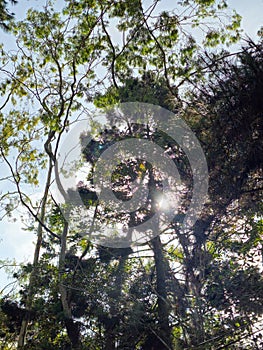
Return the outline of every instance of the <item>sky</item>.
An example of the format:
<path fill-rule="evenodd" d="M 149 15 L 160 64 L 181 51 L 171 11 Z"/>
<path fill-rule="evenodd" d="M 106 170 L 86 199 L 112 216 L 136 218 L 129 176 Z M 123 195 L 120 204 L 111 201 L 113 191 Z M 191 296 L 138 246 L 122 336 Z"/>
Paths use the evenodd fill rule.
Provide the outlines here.
<path fill-rule="evenodd" d="M 21 230 L 21 224 L 18 213 L 15 215 L 19 218 L 16 222 L 0 221 L 0 261 L 7 258 L 11 260 L 16 259 L 17 262 L 33 261 L 32 260 L 34 249 L 34 243 L 33 243 L 35 236 L 31 233 Z M 228 2 L 230 7 L 234 9 L 243 17 L 242 22 L 242 27 L 245 33 L 254 40 L 257 40 L 257 32 L 263 24 L 263 0 L 229 0 Z M 18 6 L 12 7 L 12 11 L 15 13 L 17 18 L 23 18 L 28 8 L 33 7 L 39 9 L 45 1 L 41 0 L 18 0 Z M 0 292 L 8 282 L 6 274 L 0 263 Z M 0 34 L 0 41 L 12 49 L 12 43 L 9 36 L 1 31 Z M 61 6 L 62 1 L 58 0 L 56 5 Z M 4 169 L 0 169 L 1 173 Z"/>

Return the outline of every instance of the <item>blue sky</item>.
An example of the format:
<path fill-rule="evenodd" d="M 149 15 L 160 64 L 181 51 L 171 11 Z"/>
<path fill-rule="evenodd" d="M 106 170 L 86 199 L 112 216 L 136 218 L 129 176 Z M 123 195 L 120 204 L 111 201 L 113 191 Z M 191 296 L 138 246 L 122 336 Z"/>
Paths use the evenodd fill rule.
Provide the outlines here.
<path fill-rule="evenodd" d="M 35 237 L 31 233 L 21 230 L 21 223 L 19 219 L 14 224 L 5 220 L 0 223 L 0 260 L 8 258 L 12 260 L 14 258 L 19 262 L 28 260 L 32 260 L 34 248 L 33 241 Z M 253 39 L 257 41 L 257 32 L 263 24 L 263 0 L 229 0 L 228 2 L 230 7 L 235 9 L 243 18 L 242 23 L 242 27 L 245 33 Z M 31 1 L 25 0 L 19 0 L 18 5 L 12 8 L 12 11 L 15 12 L 17 18 L 23 18 L 28 8 L 31 7 L 40 8 L 45 1 L 41 0 L 35 0 Z M 10 49 L 12 46 L 12 42 L 10 42 L 10 37 L 2 32 L 0 32 L 0 42 L 4 42 Z M 0 291 L 7 284 L 6 276 L 2 268 L 0 271 Z M 58 7 L 62 2 L 61 0 L 57 0 Z M 3 172 L 3 167 L 0 172 Z"/>

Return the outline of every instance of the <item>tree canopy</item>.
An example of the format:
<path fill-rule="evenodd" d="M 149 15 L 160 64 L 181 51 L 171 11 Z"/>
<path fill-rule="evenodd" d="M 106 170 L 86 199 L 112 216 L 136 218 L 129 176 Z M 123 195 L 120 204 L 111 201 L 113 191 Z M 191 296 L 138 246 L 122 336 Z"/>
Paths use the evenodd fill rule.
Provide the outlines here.
<path fill-rule="evenodd" d="M 175 8 L 163 10 L 162 2 L 65 0 L 62 12 L 57 12 L 51 0 L 41 10 L 29 9 L 26 19 L 10 22 L 10 36 L 16 37 L 17 49 L 9 53 L 1 48 L 0 65 L 0 155 L 4 172 L 0 197 L 3 216 L 14 218 L 22 207 L 21 225 L 36 236 L 34 258 L 11 273 L 18 286 L 14 291 L 0 293 L 0 325 L 1 349 L 82 349 L 107 350 L 258 349 L 262 347 L 263 280 L 262 275 L 262 179 L 263 129 L 262 120 L 263 42 L 247 40 L 238 53 L 229 52 L 227 47 L 241 39 L 240 15 L 229 12 L 226 1 L 187 0 L 178 2 Z M 155 229 L 160 229 L 162 220 L 168 216 L 165 206 L 176 200 L 165 188 L 168 164 L 177 169 L 170 177 L 177 178 L 175 186 L 178 196 L 177 213 L 157 232 L 145 233 L 146 240 L 118 246 L 112 237 L 110 245 L 90 233 L 121 226 L 126 236 L 161 212 Z M 103 175 L 108 176 L 113 196 L 126 205 L 144 188 L 147 194 L 143 206 L 127 212 L 114 209 L 114 203 L 105 207 L 96 184 L 98 163 L 112 149 L 113 160 L 103 164 Z M 195 197 L 195 178 L 200 178 L 199 188 L 208 180 L 207 196 L 198 217 L 185 231 L 181 230 Z M 160 128 L 153 118 L 155 109 L 169 115 L 169 131 L 180 127 L 189 130 L 183 143 Z M 73 159 L 68 175 L 60 169 L 61 154 L 72 151 L 72 141 L 80 142 L 82 159 Z M 126 152 L 124 157 L 114 165 L 120 156 L 122 141 L 145 145 L 156 145 L 150 157 L 146 150 L 147 146 L 134 148 L 137 154 Z M 193 167 L 190 150 L 197 147 L 199 141 L 207 166 L 207 179 L 199 174 L 201 159 L 196 159 Z M 89 120 L 90 129 L 81 129 L 80 140 L 71 140 L 72 130 L 82 119 Z M 59 178 L 70 178 L 84 168 L 84 172 L 75 184 L 64 190 Z M 67 215 L 74 203 L 74 198 L 80 198 L 83 204 L 80 213 L 75 201 L 74 209 L 79 217 L 73 226 Z M 6 9 L 7 3 L 3 0 L 0 22 L 3 28 L 11 18 Z M 55 181 L 63 197 L 72 201 L 60 204 L 53 189 Z M 157 149 L 160 153 L 163 166 L 159 169 L 152 160 Z M 137 112 L 139 116 L 133 121 L 130 115 Z M 82 218 L 86 235 L 81 233 Z M 143 113 L 150 115 L 147 123 Z M 100 117 L 95 119 L 97 109 Z"/>

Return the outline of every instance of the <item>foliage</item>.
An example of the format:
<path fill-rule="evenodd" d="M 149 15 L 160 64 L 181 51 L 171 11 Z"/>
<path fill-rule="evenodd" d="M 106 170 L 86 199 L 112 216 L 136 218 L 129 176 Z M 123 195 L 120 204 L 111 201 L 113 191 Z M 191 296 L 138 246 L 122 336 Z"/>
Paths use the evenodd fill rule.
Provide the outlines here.
<path fill-rule="evenodd" d="M 7 0 L 1 0 L 0 3 L 0 27 L 5 30 L 11 29 L 9 27 L 9 23 L 11 19 L 13 19 L 14 14 L 9 12 L 9 11 L 7 8 L 8 2 L 9 2 L 13 5 L 17 3 L 17 1 L 15 0 L 5 1 Z"/>
<path fill-rule="evenodd" d="M 235 13 L 224 16 L 227 6 L 225 1 L 182 0 L 175 11 L 159 10 L 159 0 L 147 5 L 138 1 L 117 1 L 67 0 L 61 13 L 56 12 L 51 1 L 41 10 L 30 9 L 25 20 L 12 24 L 12 35 L 17 36 L 17 52 L 6 52 L 1 48 L 0 65 L 1 74 L 0 137 L 1 158 L 8 174 L 4 179 L 6 187 L 1 195 L 1 205 L 7 214 L 22 204 L 29 212 L 28 229 L 36 233 L 36 244 L 33 262 L 24 266 L 13 277 L 21 284 L 18 294 L 1 297 L 0 325 L 4 348 L 17 343 L 17 349 L 132 349 L 142 350 L 181 349 L 260 348 L 261 342 L 257 329 L 262 313 L 262 294 L 263 282 L 258 269 L 262 245 L 262 207 L 259 202 L 262 191 L 262 43 L 248 42 L 234 62 L 230 61 L 231 53 L 215 50 L 218 44 L 230 45 L 238 40 L 240 17 Z M 186 120 L 201 142 L 208 161 L 210 182 L 209 198 L 201 215 L 188 236 L 178 235 L 178 225 L 184 216 L 191 194 L 192 173 L 186 156 L 177 144 L 164 133 L 144 125 L 110 126 L 106 129 L 94 125 L 93 139 L 84 151 L 86 161 L 93 167 L 102 152 L 113 143 L 130 137 L 147 138 L 166 150 L 177 166 L 186 189 L 179 215 L 167 227 L 163 236 L 154 238 L 137 252 L 134 248 L 120 249 L 94 245 L 70 229 L 50 191 L 61 140 L 78 119 L 87 114 L 93 103 L 102 109 L 124 101 L 147 102 L 165 107 Z M 129 187 L 135 178 L 148 178 L 150 193 L 146 207 L 142 213 L 145 219 L 152 215 L 155 203 L 154 195 L 162 190 L 159 176 L 149 162 L 133 159 L 121 164 L 113 175 L 116 196 L 127 199 L 131 194 Z M 92 174 L 85 179 L 88 184 L 77 188 L 87 206 L 98 207 L 98 198 L 92 186 Z M 201 50 L 193 28 L 198 28 L 203 32 L 202 42 L 208 52 Z M 109 212 L 101 210 L 98 216 L 101 221 L 118 219 Z M 123 219 L 131 226 L 139 217 L 131 215 Z M 34 201 L 30 194 L 41 189 L 41 199 Z"/>

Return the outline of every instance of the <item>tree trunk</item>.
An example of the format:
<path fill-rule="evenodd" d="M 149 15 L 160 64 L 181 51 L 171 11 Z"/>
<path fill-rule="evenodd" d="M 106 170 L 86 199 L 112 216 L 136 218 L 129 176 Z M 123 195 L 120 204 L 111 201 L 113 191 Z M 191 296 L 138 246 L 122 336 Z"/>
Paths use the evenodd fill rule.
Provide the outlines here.
<path fill-rule="evenodd" d="M 61 240 L 61 247 L 59 259 L 59 289 L 61 300 L 64 316 L 65 317 L 64 321 L 67 332 L 69 338 L 71 343 L 72 349 L 77 350 L 81 349 L 80 335 L 80 331 L 78 323 L 74 322 L 71 311 L 69 294 L 66 287 L 63 282 L 63 278 L 65 266 L 65 259 L 67 243 L 68 223 L 64 220 L 64 226 L 62 235 Z"/>
<path fill-rule="evenodd" d="M 72 318 L 65 318 L 65 324 L 68 336 L 70 340 L 72 348 L 72 350 L 80 350 L 81 348 L 80 336 L 80 332 L 79 325 L 75 322 L 74 322 Z"/>
<path fill-rule="evenodd" d="M 53 167 L 51 156 L 49 159 L 49 166 L 45 188 L 45 189 L 42 201 L 37 232 L 37 240 L 34 255 L 33 264 L 33 268 L 29 280 L 28 290 L 28 294 L 26 300 L 26 308 L 25 315 L 22 321 L 17 345 L 17 350 L 21 350 L 25 349 L 26 337 L 28 325 L 30 321 L 30 317 L 32 306 L 34 294 L 34 289 L 36 281 L 38 274 L 38 267 L 41 245 L 42 245 L 43 231 L 43 227 L 42 223 L 43 223 L 45 219 L 46 207 L 49 189 L 51 180 L 51 176 Z"/>
<path fill-rule="evenodd" d="M 151 330 L 153 334 L 151 338 L 155 338 L 152 343 L 152 339 L 149 339 L 151 344 L 150 347 L 151 350 L 167 350 L 172 349 L 172 343 L 171 328 L 169 324 L 169 306 L 167 298 L 167 294 L 166 281 L 169 271 L 169 267 L 168 263 L 164 258 L 161 240 L 159 235 L 151 240 L 152 248 L 154 253 L 154 257 L 156 272 L 156 287 L 158 310 L 158 323 L 159 329 L 157 334 L 155 330 Z M 151 200 L 151 210 L 155 215 L 156 209 L 156 203 L 155 196 L 157 188 L 157 182 L 154 176 L 153 169 L 151 165 L 149 168 L 149 197 Z M 159 221 L 155 222 L 157 230 L 159 226 Z"/>

